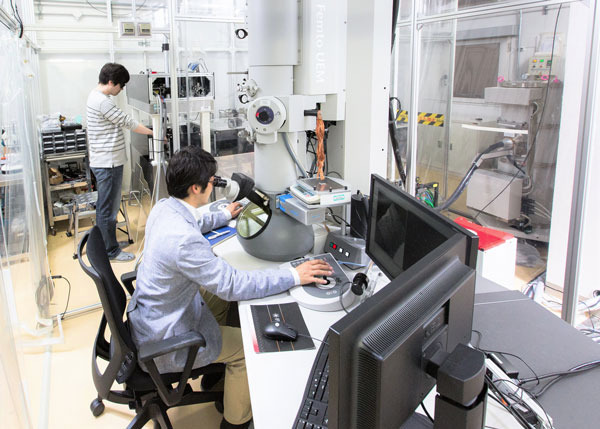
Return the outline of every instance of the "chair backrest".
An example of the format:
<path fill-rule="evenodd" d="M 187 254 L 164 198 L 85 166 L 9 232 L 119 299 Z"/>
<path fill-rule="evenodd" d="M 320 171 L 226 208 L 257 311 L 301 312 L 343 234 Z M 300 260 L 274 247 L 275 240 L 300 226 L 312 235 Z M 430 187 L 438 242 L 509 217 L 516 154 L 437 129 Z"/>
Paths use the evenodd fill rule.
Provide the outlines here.
<path fill-rule="evenodd" d="M 116 356 L 110 356 L 122 361 L 127 354 L 136 353 L 136 348 L 132 340 L 123 318 L 126 306 L 126 296 L 122 286 L 115 276 L 110 264 L 99 226 L 95 226 L 86 233 L 79 243 L 77 254 L 79 262 L 82 268 L 94 281 L 100 298 L 104 313 L 112 335 L 111 348 Z M 84 245 L 86 249 L 87 256 L 90 266 L 85 263 L 82 256 Z"/>

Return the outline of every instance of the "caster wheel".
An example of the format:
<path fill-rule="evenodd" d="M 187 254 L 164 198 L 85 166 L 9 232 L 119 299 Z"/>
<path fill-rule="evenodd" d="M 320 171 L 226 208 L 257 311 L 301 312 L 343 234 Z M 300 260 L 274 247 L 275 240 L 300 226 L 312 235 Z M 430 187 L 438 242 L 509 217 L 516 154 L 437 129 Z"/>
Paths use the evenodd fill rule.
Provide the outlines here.
<path fill-rule="evenodd" d="M 134 242 L 134 240 L 132 239 L 130 239 L 128 240 L 129 244 L 133 244 Z"/>
<path fill-rule="evenodd" d="M 224 409 L 224 405 L 222 401 L 215 401 L 214 404 L 217 411 L 221 414 L 223 414 Z"/>
<path fill-rule="evenodd" d="M 73 254 L 73 258 L 75 261 L 78 257 L 77 256 L 77 254 Z"/>
<path fill-rule="evenodd" d="M 93 415 L 96 417 L 100 416 L 103 412 L 105 408 L 105 406 L 100 399 L 96 398 L 97 399 L 94 399 L 90 405 L 90 409 L 91 409 Z"/>
<path fill-rule="evenodd" d="M 69 232 L 66 232 L 66 236 L 68 237 L 72 237 L 73 234 Z M 55 236 L 55 233 L 54 234 Z"/>
<path fill-rule="evenodd" d="M 50 231 L 49 231 L 52 236 L 56 236 L 56 230 L 54 228 L 50 228 Z"/>

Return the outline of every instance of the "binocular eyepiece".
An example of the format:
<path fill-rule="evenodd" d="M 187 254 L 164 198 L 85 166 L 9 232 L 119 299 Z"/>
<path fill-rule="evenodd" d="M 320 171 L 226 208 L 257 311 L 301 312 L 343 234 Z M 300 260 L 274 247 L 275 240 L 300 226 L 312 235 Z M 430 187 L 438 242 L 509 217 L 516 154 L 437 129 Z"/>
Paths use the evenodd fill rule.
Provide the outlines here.
<path fill-rule="evenodd" d="M 215 175 L 212 184 L 213 182 L 213 187 L 217 187 L 224 188 L 227 186 L 228 182 L 228 181 L 219 176 Z"/>

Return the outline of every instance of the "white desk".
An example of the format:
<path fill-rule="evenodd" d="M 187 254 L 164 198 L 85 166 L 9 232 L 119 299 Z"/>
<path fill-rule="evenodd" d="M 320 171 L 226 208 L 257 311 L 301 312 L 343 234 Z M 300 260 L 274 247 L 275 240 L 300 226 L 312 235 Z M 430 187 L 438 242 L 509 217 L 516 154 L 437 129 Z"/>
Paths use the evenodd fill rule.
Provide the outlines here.
<path fill-rule="evenodd" d="M 255 429 L 283 429 L 292 428 L 299 408 L 314 359 L 320 343 L 314 340 L 316 348 L 311 350 L 271 353 L 256 353 L 254 349 L 255 335 L 250 306 L 294 302 L 293 298 L 287 292 L 261 299 L 239 302 L 239 312 L 253 414 L 254 425 Z M 212 248 L 216 255 L 225 259 L 234 267 L 244 270 L 251 270 L 280 267 L 281 263 L 262 260 L 247 254 L 239 243 L 238 238 L 234 236 Z M 311 336 L 321 340 L 330 326 L 345 315 L 345 311 L 329 312 L 321 312 L 299 307 Z M 492 400 L 488 400 L 486 416 L 486 426 L 511 429 L 521 427 L 514 418 Z M 429 412 L 434 415 L 435 389 L 423 400 Z M 478 286 L 478 292 L 497 290 L 490 281 L 482 281 Z M 380 276 L 376 290 L 384 287 L 387 282 L 386 276 Z M 349 277 L 354 277 L 350 270 Z"/>
<path fill-rule="evenodd" d="M 255 353 L 254 348 L 254 340 L 256 336 L 250 308 L 253 305 L 263 305 L 290 302 L 295 302 L 288 292 L 260 299 L 240 302 L 238 307 L 253 411 L 254 427 L 258 429 L 272 429 L 291 428 L 302 400 L 307 379 L 320 343 L 315 340 L 316 349 L 289 352 L 267 353 Z M 249 270 L 279 267 L 281 263 L 265 261 L 249 255 L 243 250 L 236 236 L 213 247 L 216 255 L 222 257 L 238 269 Z M 303 318 L 312 337 L 322 340 L 329 326 L 345 315 L 345 311 L 329 312 L 320 312 L 300 307 Z"/>

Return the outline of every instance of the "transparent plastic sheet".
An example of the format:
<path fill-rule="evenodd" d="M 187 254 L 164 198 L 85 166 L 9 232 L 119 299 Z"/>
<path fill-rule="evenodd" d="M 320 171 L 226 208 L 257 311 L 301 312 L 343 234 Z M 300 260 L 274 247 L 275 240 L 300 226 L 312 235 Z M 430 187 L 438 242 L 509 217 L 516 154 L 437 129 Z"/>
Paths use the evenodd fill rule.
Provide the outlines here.
<path fill-rule="evenodd" d="M 45 240 L 45 227 L 42 197 L 38 139 L 35 130 L 34 110 L 39 104 L 35 98 L 36 90 L 35 59 L 31 49 L 22 40 L 1 39 L 0 55 L 3 66 L 0 70 L 1 93 L 0 118 L 5 133 L 3 150 L 1 195 L 2 203 L 2 213 L 0 254 L 6 287 L 12 287 L 16 318 L 16 336 L 25 334 L 36 337 L 48 333 L 52 327 L 49 311 L 49 304 L 53 291 L 49 276 Z"/>
<path fill-rule="evenodd" d="M 2 271 L 0 278 L 0 396 L 0 420 L 4 427 L 19 428 L 31 428 L 26 396 L 21 379 L 19 352 L 23 344 L 23 334 L 39 334 L 48 330 L 37 328 L 47 321 L 50 290 L 47 280 L 47 267 L 43 234 L 43 217 L 39 186 L 39 164 L 36 151 L 35 136 L 33 132 L 30 92 L 32 85 L 24 82 L 24 76 L 32 75 L 27 50 L 23 43 L 0 29 L 0 122 L 3 133 L 2 157 L 0 179 L 0 264 Z"/>
<path fill-rule="evenodd" d="M 419 47 L 419 80 L 416 112 L 419 116 L 417 128 L 417 141 L 408 144 L 417 149 L 416 175 L 420 184 L 438 183 L 438 205 L 451 198 L 477 156 L 491 145 L 509 136 L 513 154 L 510 158 L 498 157 L 483 161 L 477 173 L 490 172 L 522 185 L 522 194 L 525 199 L 521 212 L 507 221 L 491 206 L 479 212 L 488 202 L 493 203 L 501 191 L 480 194 L 479 210 L 474 202 L 467 205 L 468 185 L 450 207 L 453 211 L 473 217 L 488 227 L 511 230 L 514 225 L 519 236 L 547 242 L 550 227 L 564 72 L 568 4 L 564 6 L 557 22 L 558 6 L 490 14 L 481 16 L 417 24 Z M 551 51 L 553 38 L 555 42 L 550 80 L 533 78 L 530 67 L 532 58 L 542 52 Z M 395 62 L 396 68 L 392 76 L 398 83 L 397 96 L 405 101 L 408 95 L 401 92 L 410 64 L 407 55 Z M 425 2 L 421 6 L 422 14 L 429 16 L 446 11 L 450 4 Z M 396 43 L 406 53 L 410 36 L 403 34 L 400 26 Z M 531 93 L 531 104 L 515 102 L 523 94 L 513 95 L 524 88 Z M 477 2 L 458 2 L 458 10 L 478 6 Z M 489 89 L 504 91 L 496 97 L 487 95 Z M 402 110 L 412 114 L 410 106 L 404 101 Z M 511 128 L 524 131 L 522 135 L 510 133 Z M 493 128 L 509 130 L 500 133 Z M 504 103 L 502 97 L 514 101 Z M 556 37 L 552 36 L 556 25 Z"/>
<path fill-rule="evenodd" d="M 453 21 L 446 21 L 421 25 L 418 29 L 420 36 L 420 60 L 419 91 L 417 103 L 417 112 L 419 116 L 417 128 L 417 140 L 418 144 L 416 174 L 419 183 L 439 182 L 439 193 L 443 196 L 446 191 L 446 184 L 444 178 L 447 173 L 449 150 L 447 120 L 450 115 L 450 102 L 451 92 L 454 25 Z M 426 118 L 443 117 L 442 121 L 430 121 Z"/>

